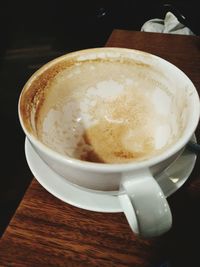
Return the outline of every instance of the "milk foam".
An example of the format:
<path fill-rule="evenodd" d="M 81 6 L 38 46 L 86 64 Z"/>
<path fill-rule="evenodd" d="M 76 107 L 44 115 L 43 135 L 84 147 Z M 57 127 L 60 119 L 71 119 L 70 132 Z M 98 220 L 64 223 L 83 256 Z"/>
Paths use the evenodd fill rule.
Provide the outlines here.
<path fill-rule="evenodd" d="M 140 161 L 162 152 L 178 138 L 179 134 L 179 127 L 178 114 L 175 103 L 172 96 L 166 91 L 162 89 L 166 86 L 158 86 L 159 83 L 151 82 L 156 74 L 149 72 L 150 79 L 142 74 L 138 66 L 116 62 L 98 62 L 94 63 L 88 62 L 82 65 L 77 64 L 59 73 L 49 89 L 47 97 L 41 108 L 37 127 L 38 135 L 42 142 L 61 154 L 80 159 L 98 162 L 116 163 L 134 161 Z"/>

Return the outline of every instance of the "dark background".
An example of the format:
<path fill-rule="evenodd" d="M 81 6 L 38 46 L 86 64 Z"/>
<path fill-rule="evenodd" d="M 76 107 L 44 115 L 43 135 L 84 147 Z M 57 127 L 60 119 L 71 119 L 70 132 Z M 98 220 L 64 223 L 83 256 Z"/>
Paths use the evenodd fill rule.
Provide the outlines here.
<path fill-rule="evenodd" d="M 18 205 L 24 193 L 32 178 L 32 175 L 26 163 L 24 152 L 24 135 L 19 124 L 17 110 L 17 106 L 19 95 L 26 81 L 39 67 L 53 58 L 68 52 L 80 49 L 86 48 L 103 46 L 114 28 L 133 30 L 140 30 L 141 26 L 148 20 L 156 17 L 163 18 L 167 11 L 171 11 L 186 25 L 196 34 L 199 35 L 199 27 L 197 1 L 133 1 L 135 0 L 111 1 L 87 1 L 66 1 L 49 1 L 45 0 L 25 1 L 8 1 L 1 1 L 0 10 L 0 31 L 1 35 L 0 44 L 0 100 L 1 128 L 0 132 L 1 148 L 1 170 L 0 193 L 0 235 L 2 234 Z M 185 19 L 182 18 L 181 14 L 185 15 Z"/>

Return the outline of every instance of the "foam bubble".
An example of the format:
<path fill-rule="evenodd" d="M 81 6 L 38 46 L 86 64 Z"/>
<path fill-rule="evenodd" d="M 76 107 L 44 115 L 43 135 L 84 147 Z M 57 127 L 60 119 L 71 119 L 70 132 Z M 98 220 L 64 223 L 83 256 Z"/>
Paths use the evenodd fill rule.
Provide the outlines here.
<path fill-rule="evenodd" d="M 155 130 L 155 134 L 154 138 L 155 142 L 155 148 L 159 150 L 160 149 L 161 149 L 168 144 L 171 136 L 171 133 L 170 126 L 167 124 L 163 125 L 156 126 L 158 127 Z"/>
<path fill-rule="evenodd" d="M 163 115 L 168 115 L 170 113 L 172 104 L 172 99 L 162 90 L 158 88 L 156 88 L 151 98 L 151 100 L 155 106 L 157 112 Z"/>
<path fill-rule="evenodd" d="M 104 100 L 116 97 L 121 93 L 122 93 L 124 85 L 117 82 L 111 79 L 110 80 L 106 80 L 98 82 L 95 87 L 92 87 L 88 89 L 86 94 L 87 94 L 88 99 L 91 97 L 97 96 L 106 99 Z"/>

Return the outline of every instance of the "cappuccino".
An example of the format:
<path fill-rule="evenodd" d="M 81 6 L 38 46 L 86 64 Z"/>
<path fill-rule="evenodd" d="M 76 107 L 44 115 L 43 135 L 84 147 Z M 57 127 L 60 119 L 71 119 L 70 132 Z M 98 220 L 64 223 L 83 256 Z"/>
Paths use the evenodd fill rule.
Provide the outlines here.
<path fill-rule="evenodd" d="M 52 149 L 66 156 L 86 161 L 102 163 L 121 163 L 145 160 L 161 153 L 174 143 L 179 137 L 183 128 L 180 111 L 184 109 L 185 101 L 175 97 L 171 90 L 170 86 L 174 86 L 159 71 L 149 64 L 141 61 L 126 57 L 120 57 L 116 54 L 111 55 L 79 56 L 69 60 L 66 59 L 53 65 L 49 68 L 33 82 L 31 91 L 37 90 L 34 96 L 34 107 L 34 133 L 40 141 Z"/>
<path fill-rule="evenodd" d="M 28 80 L 23 89 L 19 101 L 19 116 L 21 124 L 26 135 L 26 152 L 27 160 L 33 173 L 45 188 L 61 199 L 73 205 L 86 209 L 90 209 L 90 202 L 94 199 L 92 210 L 105 212 L 108 208 L 110 212 L 123 211 L 132 230 L 144 237 L 158 236 L 171 228 L 172 216 L 166 198 L 172 192 L 168 174 L 173 171 L 170 166 L 180 156 L 195 130 L 199 119 L 199 100 L 197 92 L 193 84 L 184 73 L 173 65 L 163 59 L 141 51 L 119 48 L 96 48 L 67 54 L 48 63 L 40 69 Z M 187 177 L 193 168 L 195 160 L 189 154 L 189 173 L 187 168 Z M 178 163 L 175 164 L 175 174 L 182 171 Z M 181 185 L 177 183 L 172 187 L 177 189 Z M 162 191 L 161 183 L 164 188 L 165 195 Z"/>

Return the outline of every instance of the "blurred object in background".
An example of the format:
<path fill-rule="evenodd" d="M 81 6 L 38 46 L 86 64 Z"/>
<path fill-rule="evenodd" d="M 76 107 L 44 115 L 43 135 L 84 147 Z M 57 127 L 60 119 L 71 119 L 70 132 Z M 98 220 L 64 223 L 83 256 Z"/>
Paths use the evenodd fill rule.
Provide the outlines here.
<path fill-rule="evenodd" d="M 183 24 L 179 22 L 179 21 L 173 13 L 169 12 L 167 12 L 164 19 L 160 19 L 158 18 L 152 19 L 144 23 L 141 29 L 141 31 L 148 32 L 153 32 L 166 33 L 177 34 L 190 35 L 194 35 L 194 33 L 187 27 Z"/>
<path fill-rule="evenodd" d="M 183 1 L 177 0 L 179 1 L 163 1 L 163 9 L 164 13 L 170 12 L 174 14 L 179 21 L 181 23 L 190 29 L 194 34 L 198 35 L 200 34 L 199 19 L 199 12 L 198 1 L 194 0 L 189 1 L 187 0 L 181 0 Z"/>

